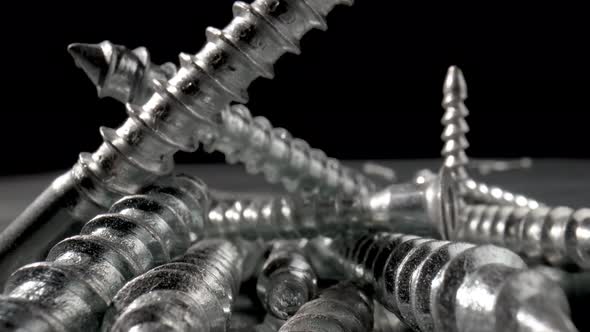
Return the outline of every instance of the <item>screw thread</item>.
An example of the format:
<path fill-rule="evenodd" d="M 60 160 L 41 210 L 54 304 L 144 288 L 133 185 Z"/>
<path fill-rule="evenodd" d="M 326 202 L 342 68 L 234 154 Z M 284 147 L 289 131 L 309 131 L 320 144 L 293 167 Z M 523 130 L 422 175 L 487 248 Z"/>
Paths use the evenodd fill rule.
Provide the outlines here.
<path fill-rule="evenodd" d="M 139 47 L 131 51 L 124 46 L 114 44 L 109 41 L 104 41 L 98 44 L 91 44 L 75 43 L 68 46 L 68 50 L 78 67 L 82 69 L 95 85 L 100 98 L 111 97 L 123 103 L 130 103 L 140 105 L 146 102 L 153 93 L 152 83 L 155 79 L 160 82 L 166 82 L 176 73 L 177 69 L 173 63 L 169 62 L 162 65 L 151 64 L 149 51 L 144 47 Z"/>
<path fill-rule="evenodd" d="M 423 331 L 470 331 L 485 327 L 493 331 L 504 331 L 522 324 L 516 317 L 519 310 L 529 310 L 527 299 L 534 297 L 542 308 L 547 309 L 555 306 L 556 316 L 550 317 L 572 327 L 566 315 L 569 311 L 566 298 L 561 289 L 537 273 L 526 270 L 524 262 L 509 250 L 489 245 L 485 246 L 434 240 L 399 234 L 383 233 L 350 234 L 336 238 L 333 244 L 333 251 L 339 254 L 335 256 L 349 276 L 372 286 L 377 300 L 413 329 Z M 509 315 L 501 321 L 496 319 L 499 313 L 509 309 Z M 474 292 L 486 292 L 486 297 L 473 297 Z M 543 286 L 538 288 L 529 288 L 527 283 Z"/>
<path fill-rule="evenodd" d="M 361 290 L 351 283 L 345 282 L 331 287 L 323 291 L 318 298 L 303 305 L 296 314 L 292 317 L 280 328 L 279 332 L 313 331 L 340 332 L 362 332 L 371 331 L 373 327 L 373 304 L 371 299 Z"/>
<path fill-rule="evenodd" d="M 241 272 L 242 264 L 247 254 L 247 247 L 240 243 L 221 239 L 207 239 L 196 243 L 180 260 L 157 267 L 130 281 L 118 292 L 105 318 L 103 329 L 110 331 L 151 331 L 169 329 L 179 331 L 226 331 L 229 327 L 233 301 L 237 294 L 242 277 Z"/>
<path fill-rule="evenodd" d="M 116 130 L 105 128 L 100 129 L 104 142 L 93 155 L 83 153 L 73 171 L 78 180 L 80 191 L 88 196 L 99 205 L 108 208 L 112 202 L 125 194 L 134 193 L 162 176 L 171 173 L 173 166 L 173 154 L 178 151 L 195 151 L 198 147 L 196 133 L 214 124 L 214 118 L 232 101 L 247 102 L 246 88 L 259 76 L 273 78 L 272 65 L 286 52 L 299 53 L 299 40 L 312 28 L 325 29 L 324 17 L 338 4 L 352 4 L 352 0 L 331 0 L 327 1 L 309 0 L 296 1 L 278 0 L 256 0 L 250 5 L 240 2 L 233 4 L 234 20 L 223 30 L 207 29 L 207 42 L 200 52 L 193 57 L 182 53 L 180 58 L 182 67 L 167 83 L 153 82 L 154 93 L 143 106 L 127 104 L 129 117 L 123 125 Z"/>
<path fill-rule="evenodd" d="M 524 195 L 510 192 L 496 186 L 490 186 L 484 183 L 476 181 L 472 179 L 467 179 L 463 184 L 462 188 L 465 192 L 464 197 L 469 203 L 479 203 L 499 205 L 505 205 L 519 207 L 526 207 L 531 209 L 535 209 L 545 205 L 533 199 Z"/>
<path fill-rule="evenodd" d="M 236 105 L 222 110 L 217 131 L 202 139 L 205 149 L 209 151 L 218 150 L 225 154 L 228 163 L 235 163 L 239 161 L 245 164 L 248 172 L 254 174 L 263 173 L 268 181 L 272 183 L 281 182 L 287 190 L 291 192 L 298 191 L 308 195 L 313 194 L 327 195 L 342 194 L 351 197 L 358 195 L 366 195 L 374 190 L 375 184 L 360 172 L 344 166 L 336 159 L 327 157 L 323 151 L 311 148 L 305 141 L 294 137 L 286 130 L 282 128 L 273 128 L 269 121 L 263 117 L 252 117 L 248 109 L 242 105 Z"/>
<path fill-rule="evenodd" d="M 442 105 L 445 110 L 441 122 L 444 127 L 441 137 L 444 143 L 441 154 L 444 159 L 444 165 L 452 170 L 457 180 L 461 182 L 470 179 L 465 167 L 469 161 L 465 151 L 470 146 L 465 135 L 470 131 L 465 118 L 470 114 L 464 102 L 467 97 L 467 87 L 461 70 L 455 66 L 451 66 L 448 70 L 443 87 L 443 98 Z"/>
<path fill-rule="evenodd" d="M 584 269 L 590 268 L 590 217 L 590 209 L 585 208 L 576 210 L 566 207 L 542 207 L 535 209 L 493 205 L 467 205 L 462 213 L 463 222 L 455 237 L 467 241 L 481 243 L 491 243 L 506 247 L 531 259 L 544 259 L 551 264 L 556 265 L 575 264 Z"/>
<path fill-rule="evenodd" d="M 94 331 L 98 329 L 101 316 L 116 293 L 129 279 L 171 259 L 183 253 L 196 238 L 197 231 L 201 227 L 207 204 L 206 188 L 200 180 L 178 175 L 170 186 L 164 184 L 155 186 L 144 194 L 125 197 L 113 205 L 109 213 L 97 216 L 86 224 L 79 235 L 63 240 L 51 249 L 45 262 L 34 263 L 23 267 L 12 274 L 5 287 L 5 295 L 0 300 L 0 326 L 10 326 L 12 330 L 33 326 L 45 326 L 34 331 Z"/>
<path fill-rule="evenodd" d="M 265 262 L 261 272 L 258 276 L 257 285 L 257 290 L 258 296 L 262 303 L 270 314 L 280 319 L 285 320 L 294 314 L 302 305 L 315 298 L 317 291 L 317 277 L 302 248 L 306 241 L 279 241 L 274 244 L 269 256 Z"/>

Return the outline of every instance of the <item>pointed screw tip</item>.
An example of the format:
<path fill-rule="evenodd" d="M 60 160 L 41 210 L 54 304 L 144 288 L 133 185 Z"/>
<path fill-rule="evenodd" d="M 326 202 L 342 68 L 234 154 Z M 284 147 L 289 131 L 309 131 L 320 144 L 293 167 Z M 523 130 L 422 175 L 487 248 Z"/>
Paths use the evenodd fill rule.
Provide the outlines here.
<path fill-rule="evenodd" d="M 467 87 L 465 79 L 461 69 L 455 65 L 449 67 L 446 75 L 444 84 L 443 88 L 443 92 L 445 95 L 450 94 L 456 95 L 462 100 L 467 99 Z"/>
<path fill-rule="evenodd" d="M 77 67 L 81 68 L 92 82 L 92 83 L 98 87 L 101 83 L 109 69 L 110 65 L 110 54 L 102 46 L 105 42 L 98 44 L 74 43 L 68 45 L 67 50 L 74 60 Z"/>

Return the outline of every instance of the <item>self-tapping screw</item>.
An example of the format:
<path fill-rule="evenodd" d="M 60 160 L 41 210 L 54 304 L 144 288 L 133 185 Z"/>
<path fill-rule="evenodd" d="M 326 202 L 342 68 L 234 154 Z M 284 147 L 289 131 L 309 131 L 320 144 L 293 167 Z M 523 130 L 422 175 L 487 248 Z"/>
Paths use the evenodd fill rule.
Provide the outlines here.
<path fill-rule="evenodd" d="M 543 260 L 552 265 L 559 266 L 574 265 L 582 269 L 590 269 L 590 209 L 584 208 L 576 210 L 566 207 L 541 207 L 534 209 L 523 207 L 492 205 L 467 205 L 461 213 L 462 225 L 457 230 L 453 238 L 476 243 L 491 243 L 506 247 L 531 260 Z"/>
<path fill-rule="evenodd" d="M 211 332 L 228 330 L 232 311 L 232 304 L 237 296 L 242 277 L 242 265 L 248 253 L 247 244 L 240 240 L 212 239 L 204 239 L 196 244 L 181 258 L 173 262 L 155 268 L 137 277 L 125 285 L 116 295 L 107 313 L 102 327 L 103 331 L 123 332 L 160 331 L 196 331 Z"/>
<path fill-rule="evenodd" d="M 171 173 L 173 166 L 173 155 L 179 150 L 191 152 L 198 148 L 196 137 L 232 102 L 247 102 L 247 87 L 259 76 L 273 78 L 273 64 L 286 52 L 299 53 L 299 41 L 311 28 L 326 29 L 325 17 L 337 4 L 351 5 L 353 0 L 257 0 L 250 4 L 236 2 L 233 7 L 234 19 L 224 30 L 207 28 L 207 42 L 195 56 L 181 55 L 181 69 L 167 83 L 153 81 L 155 93 L 142 105 L 127 104 L 129 118 L 117 129 L 101 128 L 104 143 L 92 154 L 82 153 L 78 161 L 71 170 L 54 181 L 2 234 L 5 246 L 0 249 L 0 272 L 6 273 L 23 264 L 41 259 L 49 248 L 68 234 L 74 233 L 91 217 L 103 212 L 124 195 L 135 194 L 158 179 Z"/>
<path fill-rule="evenodd" d="M 441 123 L 445 127 L 441 136 L 444 144 L 441 154 L 444 160 L 444 166 L 450 169 L 459 185 L 462 197 L 466 200 L 473 203 L 486 203 L 534 208 L 540 207 L 539 202 L 520 194 L 514 194 L 496 186 L 490 186 L 475 180 L 469 175 L 466 168 L 470 160 L 465 152 L 469 145 L 465 135 L 470 131 L 465 118 L 470 114 L 464 102 L 467 97 L 467 86 L 462 72 L 457 66 L 451 66 L 448 70 L 443 87 L 443 97 L 442 106 L 445 110 Z"/>
<path fill-rule="evenodd" d="M 569 317 L 569 308 L 566 297 L 561 288 L 538 272 L 526 269 L 526 265 L 518 255 L 506 249 L 489 245 L 477 246 L 465 243 L 441 241 L 394 233 L 367 233 L 355 232 L 336 237 L 332 245 L 334 255 L 349 277 L 372 287 L 375 298 L 388 310 L 395 314 L 407 325 L 416 330 L 424 331 L 532 331 L 540 329 L 550 331 L 576 331 Z"/>
<path fill-rule="evenodd" d="M 205 186 L 200 180 L 180 175 L 156 185 L 141 195 L 128 196 L 115 203 L 108 213 L 97 216 L 84 226 L 80 235 L 65 239 L 52 248 L 45 261 L 27 265 L 14 272 L 7 282 L 4 294 L 0 299 L 0 326 L 2 331 L 97 331 L 103 314 L 112 299 L 125 282 L 157 265 L 169 262 L 173 258 L 183 254 L 192 243 L 201 236 L 209 198 Z"/>

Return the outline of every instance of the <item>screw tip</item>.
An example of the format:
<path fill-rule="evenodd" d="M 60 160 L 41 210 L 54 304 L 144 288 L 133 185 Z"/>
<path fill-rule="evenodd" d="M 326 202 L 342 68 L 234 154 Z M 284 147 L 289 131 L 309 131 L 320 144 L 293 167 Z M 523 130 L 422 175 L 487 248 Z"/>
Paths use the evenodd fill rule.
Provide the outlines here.
<path fill-rule="evenodd" d="M 102 83 L 110 67 L 110 59 L 112 52 L 112 44 L 107 41 L 97 44 L 74 43 L 69 45 L 67 49 L 70 54 L 73 58 L 77 67 L 81 68 L 86 74 L 93 84 L 99 87 Z"/>
<path fill-rule="evenodd" d="M 451 95 L 461 100 L 465 100 L 467 97 L 467 86 L 462 72 L 460 68 L 456 66 L 449 66 L 445 79 L 443 87 L 443 92 L 444 96 Z"/>

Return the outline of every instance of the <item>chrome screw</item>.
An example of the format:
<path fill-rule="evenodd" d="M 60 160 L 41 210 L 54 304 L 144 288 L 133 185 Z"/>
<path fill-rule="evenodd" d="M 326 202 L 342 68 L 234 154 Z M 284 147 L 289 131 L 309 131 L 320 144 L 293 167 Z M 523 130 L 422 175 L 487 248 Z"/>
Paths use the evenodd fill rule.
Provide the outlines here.
<path fill-rule="evenodd" d="M 486 185 L 471 178 L 466 170 L 469 160 L 465 152 L 469 145 L 465 135 L 469 130 L 465 117 L 470 113 L 464 103 L 467 96 L 467 86 L 462 72 L 457 66 L 451 66 L 448 70 L 443 87 L 443 96 L 442 107 L 446 110 L 441 122 L 445 126 L 441 137 L 444 143 L 441 154 L 444 159 L 444 166 L 451 169 L 462 191 L 462 195 L 467 201 L 475 203 L 486 203 L 534 208 L 540 207 L 540 203 L 523 195 L 511 193 L 498 187 Z"/>
<path fill-rule="evenodd" d="M 205 231 L 212 236 L 240 236 L 248 239 L 307 238 L 322 235 L 329 235 L 352 229 L 366 230 L 367 228 L 393 230 L 415 234 L 439 236 L 448 236 L 453 229 L 457 215 L 457 193 L 451 175 L 443 168 L 440 174 L 421 184 L 395 184 L 379 192 L 352 200 L 336 199 L 332 201 L 318 200 L 311 200 L 295 197 L 286 197 L 258 198 L 238 200 L 218 200 L 213 202 L 208 213 L 208 224 Z"/>
<path fill-rule="evenodd" d="M 142 105 L 127 104 L 129 118 L 117 130 L 102 128 L 103 144 L 93 154 L 83 153 L 73 169 L 59 178 L 26 209 L 4 234 L 11 244 L 0 249 L 1 271 L 11 271 L 18 266 L 41 258 L 44 252 L 63 237 L 65 232 L 107 209 L 122 196 L 136 193 L 161 177 L 170 174 L 173 168 L 173 156 L 178 150 L 193 152 L 199 147 L 195 136 L 212 124 L 222 110 L 233 101 L 243 103 L 247 101 L 247 88 L 258 76 L 273 77 L 273 64 L 286 52 L 299 53 L 299 40 L 312 28 L 326 29 L 325 17 L 338 4 L 352 5 L 353 0 L 303 0 L 299 1 L 277 0 L 257 0 L 250 4 L 236 2 L 233 7 L 234 19 L 224 30 L 207 28 L 207 42 L 196 56 L 181 56 L 182 68 L 166 83 L 154 82 L 155 93 Z M 23 247 L 31 250 L 32 256 L 20 255 Z"/>
<path fill-rule="evenodd" d="M 526 265 L 517 255 L 506 249 L 490 245 L 476 246 L 472 244 L 432 240 L 419 237 L 388 233 L 357 233 L 336 237 L 332 245 L 334 254 L 349 276 L 372 286 L 376 299 L 413 329 L 423 331 L 530 331 L 542 329 L 549 331 L 576 331 L 568 316 L 569 308 L 565 295 L 559 286 L 537 272 L 526 269 Z"/>
<path fill-rule="evenodd" d="M 570 264 L 574 264 L 583 269 L 590 269 L 590 209 L 585 208 L 576 210 L 566 207 L 542 207 L 535 209 L 520 207 L 492 205 L 467 205 L 462 212 L 462 225 L 457 231 L 454 238 L 477 243 L 492 243 L 506 247 L 530 259 L 544 259 L 550 264 L 560 266 Z"/>
<path fill-rule="evenodd" d="M 103 330 L 117 332 L 138 331 L 228 331 L 233 302 L 237 294 L 242 278 L 241 268 L 248 250 L 241 243 L 220 239 L 205 239 L 196 244 L 179 260 L 155 268 L 137 277 L 125 285 L 115 296 L 103 323 Z"/>
<path fill-rule="evenodd" d="M 280 182 L 290 192 L 297 192 L 308 196 L 315 195 L 320 196 L 341 195 L 352 198 L 358 195 L 367 195 L 375 189 L 375 184 L 361 172 L 344 166 L 337 160 L 326 156 L 324 152 L 312 148 L 303 140 L 292 137 L 288 131 L 282 128 L 274 128 L 265 117 L 252 117 L 249 110 L 244 105 L 235 105 L 222 111 L 215 128 L 200 137 L 206 151 L 219 151 L 225 154 L 226 160 L 230 163 L 242 162 L 246 166 L 246 170 L 251 174 L 263 173 L 268 181 L 272 183 Z"/>
<path fill-rule="evenodd" d="M 0 297 L 0 326 L 4 327 L 3 331 L 97 331 L 103 314 L 111 300 L 126 281 L 185 252 L 189 245 L 200 236 L 208 203 L 206 187 L 201 181 L 185 176 L 176 176 L 173 183 L 155 186 L 142 195 L 127 196 L 113 205 L 109 213 L 97 216 L 86 224 L 79 235 L 63 240 L 51 249 L 46 261 L 30 264 L 14 272 L 6 284 L 4 296 Z"/>
<path fill-rule="evenodd" d="M 176 74 L 177 68 L 173 63 L 169 62 L 162 65 L 151 64 L 149 52 L 144 46 L 131 50 L 121 45 L 113 44 L 109 41 L 104 41 L 98 44 L 90 44 L 76 43 L 68 45 L 68 50 L 78 67 L 82 69 L 96 87 L 99 98 L 110 97 L 124 103 L 140 105 L 146 102 L 153 93 L 153 80 L 164 83 Z"/>
<path fill-rule="evenodd" d="M 362 332 L 371 331 L 373 327 L 373 302 L 365 293 L 350 282 L 345 282 L 336 285 L 325 290 L 320 294 L 319 298 L 303 305 L 296 314 L 292 317 L 280 328 L 279 332 L 315 331 L 338 332 Z"/>
<path fill-rule="evenodd" d="M 269 314 L 273 315 L 280 319 L 285 320 L 292 316 L 302 305 L 315 298 L 317 293 L 317 277 L 311 265 L 305 255 L 303 247 L 305 246 L 307 241 L 278 241 L 274 243 L 269 256 L 265 262 L 261 272 L 258 276 L 257 285 L 258 296 Z"/>

